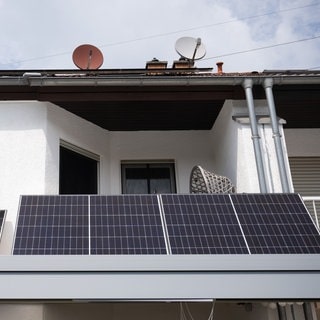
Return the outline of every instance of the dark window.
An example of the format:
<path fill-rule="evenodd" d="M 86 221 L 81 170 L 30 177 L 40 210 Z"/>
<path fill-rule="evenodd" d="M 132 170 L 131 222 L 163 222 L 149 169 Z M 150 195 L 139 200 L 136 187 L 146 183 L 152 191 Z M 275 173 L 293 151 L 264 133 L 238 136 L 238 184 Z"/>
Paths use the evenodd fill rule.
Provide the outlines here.
<path fill-rule="evenodd" d="M 176 191 L 175 181 L 174 164 L 172 163 L 143 163 L 131 164 L 127 163 L 122 165 L 122 193 L 129 194 L 140 194 L 163 193 L 175 193 Z"/>
<path fill-rule="evenodd" d="M 98 161 L 79 153 L 64 147 L 60 145 L 60 165 L 59 188 L 59 194 L 98 194 Z"/>

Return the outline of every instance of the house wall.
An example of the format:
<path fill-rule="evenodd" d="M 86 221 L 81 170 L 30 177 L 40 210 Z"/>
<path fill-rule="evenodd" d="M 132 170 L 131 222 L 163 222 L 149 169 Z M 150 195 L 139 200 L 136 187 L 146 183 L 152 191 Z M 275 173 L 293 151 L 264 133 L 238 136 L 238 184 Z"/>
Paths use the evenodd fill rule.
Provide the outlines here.
<path fill-rule="evenodd" d="M 69 112 L 50 103 L 47 103 L 47 131 L 46 135 L 47 139 L 46 162 L 46 169 L 45 173 L 46 179 L 46 194 L 59 194 L 59 153 L 60 141 L 63 140 L 71 144 L 93 153 L 100 157 L 100 166 L 99 170 L 100 176 L 100 194 L 106 194 L 110 193 L 110 161 L 109 132 Z"/>
<path fill-rule="evenodd" d="M 5 226 L 1 241 L 0 250 L 0 254 L 7 254 L 11 252 L 11 246 L 20 194 L 41 194 L 45 192 L 45 174 L 46 152 L 46 115 L 47 111 L 40 103 L 29 101 L 22 101 L 20 102 L 0 102 L 0 148 L 1 152 L 0 157 L 0 208 L 7 210 L 7 214 Z"/>
<path fill-rule="evenodd" d="M 138 131 L 136 132 L 110 132 L 111 179 L 112 183 L 111 190 L 112 195 L 121 193 L 121 188 L 120 165 L 123 160 L 175 160 L 177 191 L 180 193 L 189 193 L 189 179 L 192 168 L 196 165 L 202 165 L 206 167 L 212 167 L 212 161 L 214 153 L 214 149 L 211 143 L 209 131 L 165 131 L 151 132 Z"/>
<path fill-rule="evenodd" d="M 214 155 L 213 162 L 215 166 L 213 171 L 219 174 L 226 175 L 233 181 L 237 188 L 237 192 L 260 192 L 258 174 L 255 159 L 255 154 L 249 117 L 246 101 L 227 100 L 224 105 L 215 123 L 211 132 L 211 137 L 214 148 Z M 258 130 L 261 153 L 263 162 L 268 192 L 282 192 L 282 188 L 278 166 L 272 129 L 269 118 L 269 113 L 267 103 L 264 99 L 254 101 Z M 285 140 L 283 136 L 284 157 L 286 158 Z M 279 122 L 279 128 L 282 133 L 282 124 Z"/>
<path fill-rule="evenodd" d="M 0 254 L 11 254 L 12 244 L 20 195 L 45 194 L 59 194 L 59 154 L 60 138 L 99 155 L 100 155 L 100 189 L 101 193 L 109 193 L 110 182 L 109 178 L 110 174 L 109 155 L 109 137 L 108 132 L 50 103 L 33 101 L 22 101 L 18 102 L 0 102 L 0 146 L 1 150 L 0 161 L 0 209 L 8 210 L 5 225 L 0 245 Z"/>

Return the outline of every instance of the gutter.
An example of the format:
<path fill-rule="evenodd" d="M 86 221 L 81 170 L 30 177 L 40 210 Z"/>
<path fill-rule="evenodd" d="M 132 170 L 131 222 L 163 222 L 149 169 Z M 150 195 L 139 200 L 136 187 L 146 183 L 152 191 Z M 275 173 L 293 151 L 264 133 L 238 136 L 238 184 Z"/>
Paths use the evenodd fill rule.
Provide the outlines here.
<path fill-rule="evenodd" d="M 278 76 L 266 75 L 252 76 L 246 75 L 230 76 L 212 75 L 172 76 L 158 76 L 143 75 L 137 76 L 133 75 L 103 76 L 90 76 L 75 74 L 76 75 L 50 76 L 44 76 L 38 73 L 32 73 L 28 72 L 21 76 L 0 76 L 0 86 L 50 86 L 171 86 L 173 85 L 178 86 L 207 85 L 227 85 L 232 86 L 241 85 L 245 79 L 251 79 L 254 85 L 263 85 L 264 80 L 268 78 L 273 80 L 273 85 L 319 84 L 320 84 L 320 76 Z"/>

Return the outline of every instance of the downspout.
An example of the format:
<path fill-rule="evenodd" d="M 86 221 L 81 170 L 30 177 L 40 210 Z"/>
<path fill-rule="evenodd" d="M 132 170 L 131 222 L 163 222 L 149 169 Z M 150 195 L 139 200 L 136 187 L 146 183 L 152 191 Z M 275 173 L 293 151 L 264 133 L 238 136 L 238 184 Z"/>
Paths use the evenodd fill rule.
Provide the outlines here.
<path fill-rule="evenodd" d="M 281 135 L 279 130 L 279 126 L 275 109 L 275 105 L 274 100 L 272 89 L 273 83 L 273 78 L 266 78 L 263 82 L 264 87 L 268 105 L 270 116 L 272 129 L 276 152 L 278 165 L 280 176 L 281 181 L 282 189 L 285 194 L 290 192 L 287 173 L 285 165 L 283 150 L 281 142 Z"/>
<path fill-rule="evenodd" d="M 245 91 L 246 96 L 246 100 L 249 112 L 250 123 L 253 143 L 256 163 L 260 190 L 261 193 L 267 193 L 267 188 L 264 168 L 260 143 L 260 138 L 258 130 L 257 121 L 254 108 L 253 93 L 252 94 L 253 79 L 248 78 L 243 81 L 242 85 Z"/>

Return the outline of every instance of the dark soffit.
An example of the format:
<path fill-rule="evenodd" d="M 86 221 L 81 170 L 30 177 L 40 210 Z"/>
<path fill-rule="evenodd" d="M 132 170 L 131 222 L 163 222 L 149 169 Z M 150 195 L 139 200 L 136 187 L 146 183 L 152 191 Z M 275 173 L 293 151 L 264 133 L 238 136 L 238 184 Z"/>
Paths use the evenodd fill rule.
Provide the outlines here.
<path fill-rule="evenodd" d="M 226 99 L 244 100 L 245 96 L 243 88 L 239 85 L 216 85 L 211 82 L 213 76 L 202 76 L 203 85 L 179 85 L 179 79 L 183 84 L 185 79 L 191 79 L 195 77 L 169 77 L 177 80 L 175 85 L 126 85 L 126 81 L 133 78 L 119 75 L 123 83 L 117 86 L 99 85 L 72 85 L 48 86 L 36 85 L 32 86 L 27 84 L 0 86 L 0 100 L 28 100 L 49 101 L 105 129 L 115 131 L 150 130 L 207 130 L 211 129 Z M 273 91 L 277 115 L 286 120 L 285 128 L 319 128 L 320 110 L 320 84 L 304 84 L 302 79 L 301 84 L 289 85 L 273 85 Z M 253 86 L 254 99 L 265 99 L 264 91 L 261 85 Z M 146 77 L 138 76 L 145 81 Z M 232 76 L 235 80 L 240 77 Z M 210 84 L 206 84 L 207 77 Z M 10 74 L 5 76 L 10 78 Z M 74 79 L 70 76 L 70 80 Z"/>

